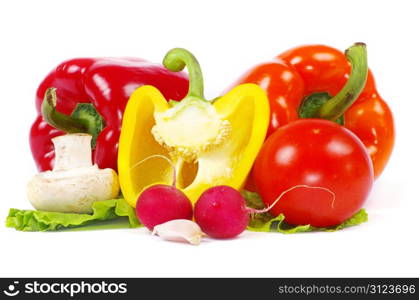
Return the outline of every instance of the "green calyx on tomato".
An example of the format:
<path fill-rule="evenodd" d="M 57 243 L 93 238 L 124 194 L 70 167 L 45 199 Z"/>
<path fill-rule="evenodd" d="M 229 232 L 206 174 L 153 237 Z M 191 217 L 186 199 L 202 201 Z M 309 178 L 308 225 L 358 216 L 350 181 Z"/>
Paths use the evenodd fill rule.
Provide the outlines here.
<path fill-rule="evenodd" d="M 342 125 L 344 124 L 344 112 L 351 106 L 361 93 L 365 86 L 368 75 L 367 52 L 365 43 L 356 43 L 345 51 L 345 55 L 352 67 L 348 80 L 339 93 L 333 97 L 328 92 L 318 93 L 313 93 L 304 99 L 299 109 L 299 118 L 320 118 L 330 120 Z"/>

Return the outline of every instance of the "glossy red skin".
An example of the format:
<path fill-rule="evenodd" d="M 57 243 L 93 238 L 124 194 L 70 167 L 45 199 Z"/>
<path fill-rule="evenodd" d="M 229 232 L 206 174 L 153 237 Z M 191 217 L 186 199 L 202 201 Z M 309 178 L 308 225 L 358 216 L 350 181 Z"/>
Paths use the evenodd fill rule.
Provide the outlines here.
<path fill-rule="evenodd" d="M 142 224 L 150 230 L 153 230 L 154 226 L 159 225 L 172 220 L 179 219 L 185 219 L 192 220 L 193 214 L 193 208 L 191 203 L 187 197 L 183 192 L 172 186 L 164 185 L 154 185 L 144 190 L 138 198 L 136 208 L 136 213 L 139 220 Z"/>
<path fill-rule="evenodd" d="M 246 204 L 244 199 L 238 191 L 231 187 L 227 186 L 215 186 L 205 191 L 200 197 L 196 203 L 194 209 L 194 217 L 196 222 L 207 235 L 213 238 L 223 239 L 235 237 L 245 230 L 249 222 L 249 213 L 246 208 Z"/>
<path fill-rule="evenodd" d="M 260 64 L 243 75 L 235 84 L 248 83 L 255 83 L 261 86 L 267 93 L 271 108 L 271 120 L 267 136 L 271 135 L 274 131 L 282 126 L 298 119 L 298 110 L 304 97 L 316 92 L 327 92 L 332 96 L 337 94 L 342 88 L 346 82 L 350 72 L 350 65 L 343 52 L 331 47 L 322 45 L 309 45 L 291 49 L 277 56 L 276 60 Z M 374 165 L 374 173 L 376 178 L 381 174 L 390 157 L 394 144 L 394 123 L 392 113 L 388 106 L 379 95 L 375 87 L 373 76 L 370 70 L 364 90 L 355 102 L 345 113 L 345 126 L 356 134 L 367 148 Z"/>
<path fill-rule="evenodd" d="M 65 133 L 48 125 L 43 119 L 40 113 L 41 105 L 46 89 L 50 87 L 57 87 L 57 110 L 66 114 L 70 114 L 79 102 L 92 103 L 103 118 L 107 125 L 98 137 L 96 147 L 93 153 L 93 161 L 101 168 L 112 168 L 117 170 L 117 154 L 121 123 L 125 107 L 131 93 L 138 87 L 145 85 L 153 85 L 162 92 L 166 99 L 179 100 L 185 96 L 189 87 L 187 76 L 183 73 L 169 71 L 159 64 L 153 64 L 141 59 L 133 58 L 77 58 L 60 63 L 41 83 L 36 94 L 36 107 L 38 115 L 30 130 L 30 144 L 33 156 L 39 171 L 49 170 L 53 168 L 54 150 L 51 138 Z"/>
<path fill-rule="evenodd" d="M 285 215 L 287 223 L 295 225 L 310 224 L 314 226 L 323 227 L 338 225 L 352 216 L 362 207 L 372 187 L 374 179 L 371 160 L 365 148 L 361 142 L 353 133 L 342 126 L 329 121 L 317 119 L 301 119 L 280 128 L 267 139 L 258 156 L 253 169 L 253 177 L 257 188 L 266 206 L 271 205 L 281 193 L 297 185 L 304 185 L 327 188 L 336 195 L 333 202 L 333 195 L 327 191 L 318 189 L 298 188 L 286 193 L 269 212 L 275 216 L 281 213 Z"/>
<path fill-rule="evenodd" d="M 280 60 L 275 60 L 255 66 L 247 73 L 242 76 L 235 85 L 243 83 L 255 83 L 262 87 L 266 92 L 270 102 L 271 120 L 268 128 L 267 137 L 277 129 L 285 124 L 298 119 L 298 110 L 304 91 L 304 84 L 302 79 L 296 71 Z"/>

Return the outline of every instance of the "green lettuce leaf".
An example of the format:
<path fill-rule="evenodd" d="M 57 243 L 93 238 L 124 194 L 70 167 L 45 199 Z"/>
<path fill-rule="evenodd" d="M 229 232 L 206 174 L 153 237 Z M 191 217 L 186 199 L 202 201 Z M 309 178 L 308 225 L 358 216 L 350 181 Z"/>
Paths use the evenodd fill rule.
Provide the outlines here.
<path fill-rule="evenodd" d="M 134 210 L 123 198 L 95 202 L 92 207 L 94 212 L 91 214 L 64 213 L 27 210 L 10 209 L 9 214 L 6 220 L 6 226 L 21 231 L 52 231 L 69 228 L 73 230 L 88 230 L 101 229 L 124 228 L 132 228 L 140 226 Z"/>
<path fill-rule="evenodd" d="M 331 232 L 358 225 L 367 221 L 368 219 L 368 215 L 365 209 L 361 209 L 352 217 L 341 224 L 332 227 L 322 228 L 312 226 L 308 224 L 296 226 L 290 225 L 285 222 L 285 216 L 282 214 L 274 217 L 268 213 L 258 214 L 252 216 L 247 229 L 251 231 L 262 232 L 278 232 L 288 234 L 301 232 L 324 231 Z M 266 208 L 259 194 L 243 190 L 242 194 L 246 201 L 248 207 L 259 209 Z"/>

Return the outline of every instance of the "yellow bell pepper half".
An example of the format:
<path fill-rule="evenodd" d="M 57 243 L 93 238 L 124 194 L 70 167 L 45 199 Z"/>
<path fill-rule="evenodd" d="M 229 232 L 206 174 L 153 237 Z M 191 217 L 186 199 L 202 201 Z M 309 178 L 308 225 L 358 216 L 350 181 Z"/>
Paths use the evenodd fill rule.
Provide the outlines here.
<path fill-rule="evenodd" d="M 265 92 L 256 84 L 244 84 L 236 87 L 225 95 L 209 102 L 203 98 L 203 84 L 201 71 L 198 63 L 193 55 L 185 49 L 176 48 L 169 51 L 162 63 L 171 71 L 179 71 L 188 66 L 190 81 L 189 93 L 181 102 L 167 101 L 157 89 L 151 86 L 140 87 L 131 95 L 124 113 L 119 144 L 118 167 L 122 193 L 129 204 L 134 207 L 141 192 L 148 186 L 161 183 L 170 184 L 173 177 L 173 167 L 165 160 L 159 159 L 158 155 L 165 156 L 171 160 L 176 169 L 176 186 L 184 192 L 193 204 L 205 190 L 215 185 L 228 185 L 239 190 L 244 183 L 266 136 L 269 119 L 269 103 Z"/>

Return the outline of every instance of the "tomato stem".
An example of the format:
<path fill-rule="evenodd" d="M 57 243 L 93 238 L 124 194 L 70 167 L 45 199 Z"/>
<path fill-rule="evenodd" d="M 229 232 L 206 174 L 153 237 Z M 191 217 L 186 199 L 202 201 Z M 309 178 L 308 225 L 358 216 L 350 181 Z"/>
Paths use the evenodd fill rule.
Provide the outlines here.
<path fill-rule="evenodd" d="M 318 109 L 314 117 L 335 121 L 344 114 L 344 113 L 354 102 L 358 97 L 364 88 L 367 80 L 368 73 L 367 54 L 366 45 L 363 43 L 356 43 L 346 50 L 345 55 L 351 65 L 351 72 L 348 80 L 342 89 L 338 94 L 327 101 Z"/>

